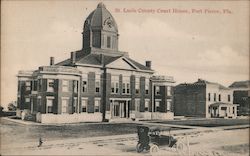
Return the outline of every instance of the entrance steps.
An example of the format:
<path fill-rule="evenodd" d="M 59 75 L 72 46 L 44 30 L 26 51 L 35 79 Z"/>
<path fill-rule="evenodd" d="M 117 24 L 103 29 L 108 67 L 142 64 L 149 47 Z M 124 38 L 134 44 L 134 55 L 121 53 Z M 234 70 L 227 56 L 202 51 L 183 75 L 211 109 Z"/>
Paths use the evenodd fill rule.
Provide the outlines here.
<path fill-rule="evenodd" d="M 125 123 L 134 121 L 130 118 L 112 118 L 114 119 L 110 119 L 109 122 L 112 123 Z"/>

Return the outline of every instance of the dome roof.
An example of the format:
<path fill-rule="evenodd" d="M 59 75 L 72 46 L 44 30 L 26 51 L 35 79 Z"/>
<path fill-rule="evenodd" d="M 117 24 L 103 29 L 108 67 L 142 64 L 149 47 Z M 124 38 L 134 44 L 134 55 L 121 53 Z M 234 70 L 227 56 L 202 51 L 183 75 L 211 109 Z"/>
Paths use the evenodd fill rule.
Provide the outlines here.
<path fill-rule="evenodd" d="M 91 27 L 93 29 L 101 29 L 99 28 L 110 30 L 108 31 L 113 31 L 118 32 L 117 24 L 116 24 L 115 20 L 109 11 L 107 10 L 105 5 L 102 2 L 98 4 L 96 9 L 89 14 L 89 15 L 85 21 L 84 25 L 84 29 L 87 29 Z"/>

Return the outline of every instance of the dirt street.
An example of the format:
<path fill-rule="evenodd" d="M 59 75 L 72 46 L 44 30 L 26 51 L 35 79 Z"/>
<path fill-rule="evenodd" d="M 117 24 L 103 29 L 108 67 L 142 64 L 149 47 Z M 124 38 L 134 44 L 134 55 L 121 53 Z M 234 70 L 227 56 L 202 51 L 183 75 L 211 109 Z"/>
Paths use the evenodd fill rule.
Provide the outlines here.
<path fill-rule="evenodd" d="M 151 155 L 145 151 L 141 153 L 137 153 L 135 149 L 137 141 L 136 135 L 122 135 L 121 134 L 122 138 L 112 136 L 108 136 L 92 138 L 89 141 L 88 138 L 74 139 L 70 139 L 62 141 L 58 140 L 52 141 L 46 141 L 41 147 L 37 147 L 38 142 L 31 142 L 26 144 L 22 144 L 18 147 L 13 148 L 9 149 L 2 149 L 2 155 L 8 155 L 12 154 L 23 155 L 71 155 L 135 155 Z M 249 156 L 249 136 L 249 129 L 239 129 L 237 130 L 228 130 L 205 133 L 200 133 L 183 138 L 182 142 L 186 143 L 187 139 L 189 141 L 190 149 L 189 154 L 193 156 L 233 156 L 237 155 L 242 156 Z M 162 147 L 157 155 L 180 155 L 175 150 Z M 182 155 L 188 155 L 188 151 L 186 153 Z"/>

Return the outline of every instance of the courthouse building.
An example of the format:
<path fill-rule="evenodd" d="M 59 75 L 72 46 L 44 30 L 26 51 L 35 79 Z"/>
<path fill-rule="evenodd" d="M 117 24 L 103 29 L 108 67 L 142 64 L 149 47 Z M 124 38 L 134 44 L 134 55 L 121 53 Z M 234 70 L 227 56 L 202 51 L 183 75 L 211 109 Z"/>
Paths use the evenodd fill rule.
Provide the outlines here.
<path fill-rule="evenodd" d="M 206 81 L 207 80 L 198 79 L 198 81 L 194 83 L 190 84 L 185 83 L 177 85 L 174 89 L 174 114 L 178 116 L 185 116 L 204 117 L 208 118 L 212 117 L 229 118 L 233 118 L 237 117 L 237 107 L 238 105 L 233 103 L 233 90 L 222 85 L 217 83 Z"/>
<path fill-rule="evenodd" d="M 96 9 L 90 13 L 85 21 L 82 35 L 83 37 L 83 45 L 82 50 L 71 52 L 70 58 L 56 64 L 54 57 L 50 57 L 50 66 L 42 66 L 33 71 L 19 71 L 18 76 L 18 109 L 17 114 L 24 119 L 30 118 L 43 123 L 63 123 L 93 121 L 100 121 L 122 119 L 168 119 L 173 117 L 172 108 L 172 87 L 174 83 L 173 77 L 161 76 L 154 76 L 154 71 L 151 67 L 151 61 L 146 61 L 144 65 L 137 62 L 129 57 L 128 52 L 118 51 L 118 41 L 119 39 L 118 28 L 115 20 L 103 3 L 99 3 Z"/>

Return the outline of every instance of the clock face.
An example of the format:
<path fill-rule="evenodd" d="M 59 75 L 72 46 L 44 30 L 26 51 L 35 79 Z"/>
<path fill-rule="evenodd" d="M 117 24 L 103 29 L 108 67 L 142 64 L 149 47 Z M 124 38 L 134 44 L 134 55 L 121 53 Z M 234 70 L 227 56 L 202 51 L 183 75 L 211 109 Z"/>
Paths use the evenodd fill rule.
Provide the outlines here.
<path fill-rule="evenodd" d="M 104 25 L 106 25 L 110 28 L 112 28 L 113 24 L 113 22 L 109 16 L 104 22 Z"/>

